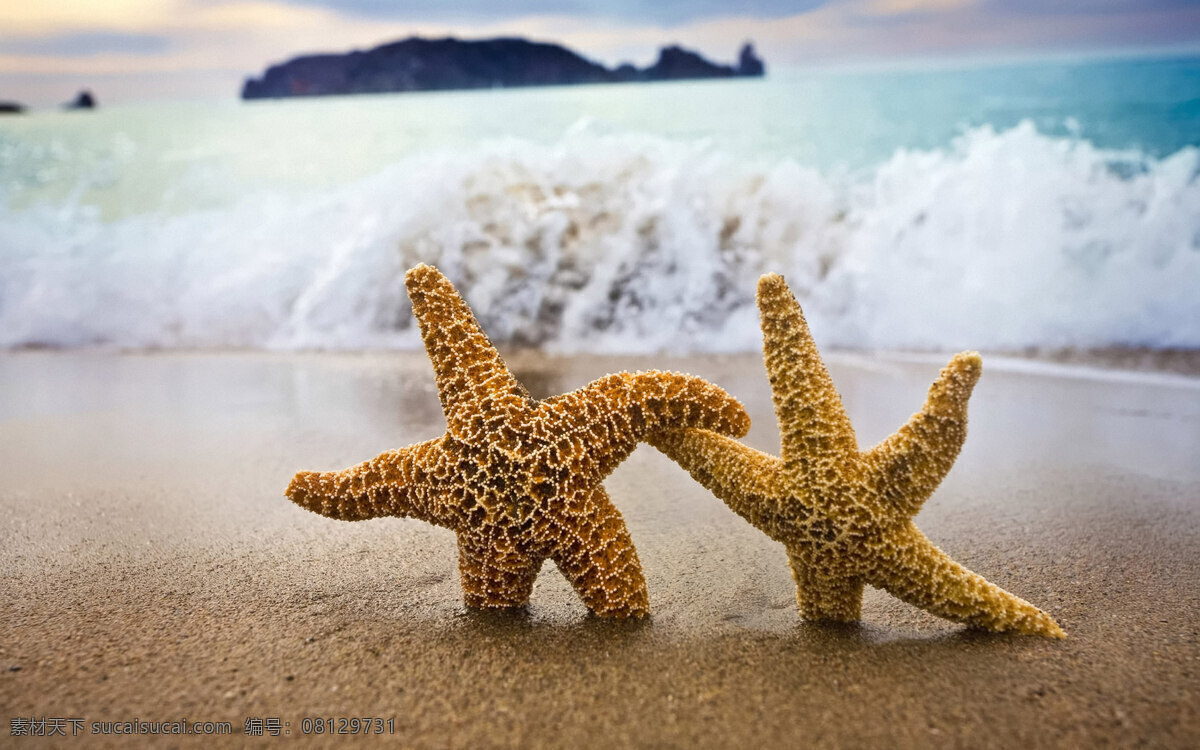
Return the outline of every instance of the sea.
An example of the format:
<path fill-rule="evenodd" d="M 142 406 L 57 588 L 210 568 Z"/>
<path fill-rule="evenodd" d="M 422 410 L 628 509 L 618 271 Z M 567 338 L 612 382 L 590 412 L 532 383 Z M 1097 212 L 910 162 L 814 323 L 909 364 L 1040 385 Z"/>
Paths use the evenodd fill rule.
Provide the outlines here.
<path fill-rule="evenodd" d="M 1200 348 L 1200 57 L 1065 60 L 876 68 L 769 69 L 767 78 L 252 101 L 156 102 L 101 107 L 93 112 L 41 111 L 0 119 L 0 348 L 418 349 L 420 345 L 403 285 L 405 269 L 422 262 L 437 265 L 455 282 L 496 344 L 556 352 L 653 353 L 749 352 L 761 347 L 754 293 L 759 274 L 784 273 L 822 346 L 896 351 Z"/>

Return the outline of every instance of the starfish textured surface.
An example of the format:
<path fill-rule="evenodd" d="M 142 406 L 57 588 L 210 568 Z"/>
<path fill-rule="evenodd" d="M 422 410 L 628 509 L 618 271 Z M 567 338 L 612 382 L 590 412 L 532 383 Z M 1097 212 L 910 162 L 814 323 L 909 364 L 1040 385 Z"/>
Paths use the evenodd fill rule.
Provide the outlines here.
<path fill-rule="evenodd" d="M 326 516 L 351 521 L 385 516 L 414 517 L 456 531 L 465 604 L 478 608 L 525 606 L 543 561 L 553 560 L 591 611 L 602 616 L 643 616 L 650 610 L 645 580 L 625 522 L 600 484 L 647 435 L 666 429 L 697 427 L 742 437 L 750 421 L 741 405 L 720 388 L 694 376 L 659 371 L 610 374 L 570 393 L 536 402 L 513 376 L 449 280 L 432 266 L 420 265 L 407 272 L 406 285 L 435 376 L 448 430 L 442 437 L 383 454 L 341 472 L 298 472 L 287 489 L 287 496 L 301 506 Z"/>
<path fill-rule="evenodd" d="M 930 542 L 911 520 L 948 473 L 966 437 L 968 399 L 981 373 L 981 358 L 974 352 L 956 354 L 931 387 L 924 408 L 895 433 L 870 450 L 860 453 L 853 429 L 813 340 L 800 307 L 781 276 L 769 273 L 759 280 L 758 299 L 764 343 L 764 355 L 781 436 L 781 457 L 771 456 L 704 429 L 680 429 L 653 436 L 649 442 L 681 465 L 743 518 L 785 546 L 796 585 L 800 616 L 815 620 L 854 621 L 860 618 L 863 587 L 867 583 L 945 619 L 987 629 L 1066 637 L 1052 617 L 958 564 Z"/>

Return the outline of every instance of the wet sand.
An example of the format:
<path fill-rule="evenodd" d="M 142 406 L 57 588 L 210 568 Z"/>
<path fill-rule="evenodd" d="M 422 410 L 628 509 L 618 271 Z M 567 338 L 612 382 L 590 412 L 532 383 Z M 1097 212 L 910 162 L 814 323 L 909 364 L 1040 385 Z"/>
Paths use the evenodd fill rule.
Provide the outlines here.
<path fill-rule="evenodd" d="M 970 436 L 954 471 L 916 519 L 927 535 L 966 566 L 1054 614 L 1070 635 L 1066 641 L 972 633 L 869 589 L 860 626 L 834 627 L 801 623 L 783 549 L 740 520 L 660 454 L 643 446 L 605 483 L 628 523 L 647 574 L 654 614 L 648 623 L 622 624 L 591 619 L 553 566 L 544 567 L 527 613 L 487 617 L 461 608 L 453 534 L 409 519 L 345 524 L 304 512 L 281 495 L 293 472 L 344 467 L 385 450 L 434 436 L 444 428 L 424 355 L 119 354 L 31 352 L 0 356 L 0 696 L 2 745 L 128 745 L 128 739 L 90 735 L 92 721 L 229 721 L 240 745 L 248 718 L 277 718 L 290 735 L 257 742 L 339 746 L 384 742 L 410 747 L 823 746 L 965 747 L 1197 746 L 1200 732 L 1200 379 L 1176 375 L 1143 378 L 1068 369 L 1053 377 L 988 362 L 972 402 Z M 719 382 L 744 401 L 755 423 L 746 442 L 774 452 L 777 438 L 765 376 L 757 356 L 686 359 L 517 357 L 509 360 L 536 396 L 570 390 L 610 370 L 658 367 L 687 370 Z M 833 357 L 830 366 L 864 446 L 885 437 L 918 408 L 942 358 Z M 371 738 L 304 734 L 305 717 L 391 718 L 395 735 Z M 9 737 L 14 717 L 85 719 L 81 736 L 69 742 Z M 214 744 L 211 738 L 142 737 L 158 746 Z"/>

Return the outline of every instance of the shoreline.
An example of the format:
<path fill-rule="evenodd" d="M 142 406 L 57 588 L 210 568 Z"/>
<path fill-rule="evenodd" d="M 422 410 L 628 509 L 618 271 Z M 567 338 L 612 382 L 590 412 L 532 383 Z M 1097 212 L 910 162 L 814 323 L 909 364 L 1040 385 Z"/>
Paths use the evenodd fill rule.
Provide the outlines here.
<path fill-rule="evenodd" d="M 783 549 L 738 518 L 659 453 L 642 445 L 605 483 L 629 526 L 648 578 L 653 615 L 646 623 L 610 623 L 588 616 L 561 575 L 544 566 L 527 612 L 484 616 L 462 609 L 453 534 L 406 518 L 342 524 L 295 508 L 281 495 L 292 472 L 343 466 L 442 432 L 441 413 L 424 353 L 323 354 L 22 352 L 0 357 L 0 598 L 10 603 L 0 626 L 0 702 L 12 717 L 228 721 L 243 742 L 246 718 L 280 717 L 305 744 L 333 747 L 367 739 L 302 733 L 304 717 L 393 717 L 397 733 L 371 739 L 414 747 L 810 744 L 920 746 L 1192 745 L 1200 741 L 1200 642 L 1190 616 L 1200 604 L 1200 566 L 1194 543 L 1200 531 L 1200 408 L 1191 385 L 1040 376 L 988 366 L 971 402 L 971 433 L 954 470 L 915 520 L 926 534 L 961 563 L 1053 614 L 1070 634 L 1066 641 L 976 633 L 933 617 L 876 590 L 867 591 L 860 625 L 835 627 L 801 623 Z M 742 400 L 754 421 L 746 444 L 774 453 L 778 438 L 759 356 L 557 358 L 516 352 L 507 361 L 536 397 L 573 389 L 612 369 L 686 368 L 726 387 Z M 940 364 L 836 354 L 828 362 L 864 446 L 892 432 L 918 407 Z M 113 737 L 87 736 L 89 745 L 115 746 Z"/>
<path fill-rule="evenodd" d="M 1069 373 L 1074 369 L 1108 373 L 1180 375 L 1189 378 L 1200 378 L 1200 349 L 1110 346 L 1091 349 L 1058 348 L 1046 349 L 1031 348 L 1017 349 L 979 350 L 986 362 L 1060 365 Z M 144 355 L 233 355 L 369 357 L 420 353 L 420 349 L 372 348 L 364 349 L 281 349 L 246 347 L 209 348 L 201 347 L 166 347 L 132 348 L 98 344 L 78 347 L 64 347 L 49 345 L 26 345 L 0 350 L 0 356 L 7 354 L 19 355 L 36 353 L 133 356 Z M 550 359 L 592 358 L 599 360 L 642 360 L 661 359 L 668 362 L 710 358 L 717 359 L 751 356 L 759 352 L 663 353 L 613 353 L 545 352 L 536 348 L 517 348 L 503 346 L 506 361 Z M 959 350 L 877 350 L 829 348 L 826 355 L 832 358 L 865 360 L 878 359 L 923 362 L 949 358 Z M 1045 374 L 1055 374 L 1054 369 L 1047 369 Z"/>

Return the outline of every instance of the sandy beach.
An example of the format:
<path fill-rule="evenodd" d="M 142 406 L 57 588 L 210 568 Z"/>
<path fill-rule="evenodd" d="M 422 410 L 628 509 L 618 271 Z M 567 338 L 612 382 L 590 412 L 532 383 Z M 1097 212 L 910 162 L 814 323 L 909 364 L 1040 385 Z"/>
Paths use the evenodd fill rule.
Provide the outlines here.
<path fill-rule="evenodd" d="M 414 520 L 387 519 L 349 525 L 307 513 L 282 497 L 294 471 L 336 469 L 443 432 L 432 373 L 424 354 L 103 353 L 33 352 L 0 355 L 0 731 L 2 746 L 128 746 L 129 738 L 92 733 L 93 722 L 151 721 L 230 722 L 234 744 L 343 746 L 381 743 L 406 747 L 863 747 L 1196 747 L 1200 734 L 1200 378 L 984 359 L 984 374 L 972 400 L 970 435 L 955 468 L 916 520 L 927 536 L 963 564 L 1053 614 L 1070 635 L 1065 641 L 971 633 L 871 589 L 857 627 L 818 626 L 799 621 L 784 549 L 741 520 L 655 450 L 643 445 L 605 484 L 634 537 L 647 576 L 654 615 L 648 622 L 619 624 L 592 619 L 553 566 L 543 567 L 528 612 L 484 616 L 461 607 L 454 535 Z M 536 397 L 573 389 L 609 371 L 657 367 L 689 371 L 717 382 L 743 400 L 754 422 L 746 443 L 775 452 L 778 440 L 765 375 L 758 355 L 680 359 L 519 356 L 509 362 Z M 943 358 L 832 355 L 827 359 L 863 446 L 884 438 L 918 408 Z M 83 719 L 73 740 L 11 737 L 26 719 Z M 337 735 L 340 717 L 379 717 L 389 734 Z M 214 744 L 213 738 L 139 736 L 136 743 L 166 746 Z"/>

